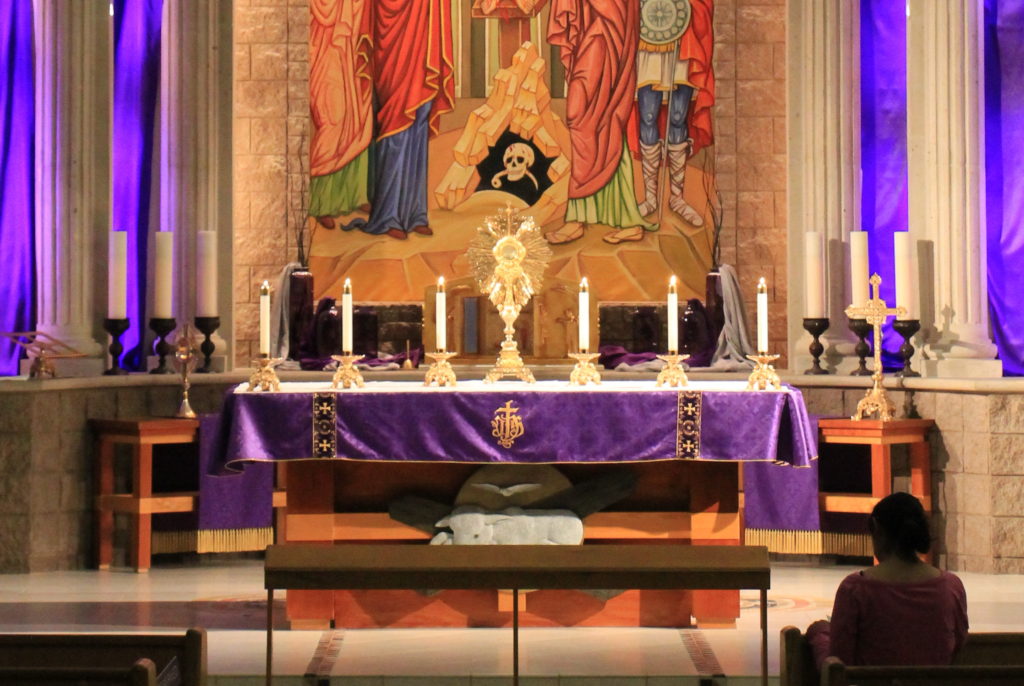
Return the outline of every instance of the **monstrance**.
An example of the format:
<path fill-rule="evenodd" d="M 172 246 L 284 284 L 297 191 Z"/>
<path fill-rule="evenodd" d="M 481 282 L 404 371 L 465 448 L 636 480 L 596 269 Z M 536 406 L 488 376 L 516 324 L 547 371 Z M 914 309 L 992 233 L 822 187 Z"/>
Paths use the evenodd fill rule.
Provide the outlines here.
<path fill-rule="evenodd" d="M 531 383 L 535 381 L 533 374 L 525 365 L 520 355 L 515 337 L 514 322 L 533 295 L 539 291 L 551 251 L 532 218 L 521 216 L 509 205 L 495 217 L 488 217 L 469 247 L 467 254 L 475 277 L 482 291 L 496 307 L 505 325 L 504 337 L 496 365 L 484 379 L 488 383 L 507 377 L 515 377 Z"/>

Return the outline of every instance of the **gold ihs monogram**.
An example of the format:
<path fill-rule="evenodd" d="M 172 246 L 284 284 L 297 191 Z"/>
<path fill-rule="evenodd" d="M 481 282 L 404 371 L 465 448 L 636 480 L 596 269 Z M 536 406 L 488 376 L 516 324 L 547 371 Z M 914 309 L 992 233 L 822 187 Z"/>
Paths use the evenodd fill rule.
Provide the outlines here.
<path fill-rule="evenodd" d="M 500 445 L 506 448 L 510 448 L 516 439 L 520 437 L 526 432 L 522 419 L 518 414 L 520 408 L 511 406 L 514 401 L 510 400 L 494 411 L 494 418 L 491 423 L 493 436 L 497 438 Z"/>

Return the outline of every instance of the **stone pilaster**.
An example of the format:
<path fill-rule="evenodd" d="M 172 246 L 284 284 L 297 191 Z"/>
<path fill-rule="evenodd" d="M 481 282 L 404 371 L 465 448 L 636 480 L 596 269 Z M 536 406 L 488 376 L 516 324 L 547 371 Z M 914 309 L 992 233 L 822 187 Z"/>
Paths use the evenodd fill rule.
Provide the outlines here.
<path fill-rule="evenodd" d="M 843 357 L 852 354 L 852 341 L 844 311 L 850 301 L 846 239 L 850 230 L 860 228 L 860 116 L 859 17 L 857 3 L 796 0 L 789 4 L 788 28 L 789 88 L 789 215 L 788 244 L 789 273 L 793 276 L 788 305 L 791 369 L 798 372 L 810 366 L 809 336 L 803 330 L 805 269 L 803 232 L 816 230 L 825 234 L 826 314 L 832 322 L 824 338 L 829 366 L 844 365 Z"/>
<path fill-rule="evenodd" d="M 95 307 L 97 289 L 105 293 L 105 252 L 97 247 L 105 245 L 110 213 L 110 91 L 112 70 L 109 4 L 108 0 L 36 0 L 34 7 L 35 52 L 36 162 L 35 190 L 36 274 L 38 287 L 37 328 L 92 356 L 100 356 L 101 320 L 104 314 Z"/>
<path fill-rule="evenodd" d="M 910 0 L 907 34 L 908 74 L 908 171 L 910 178 L 910 230 L 915 239 L 920 268 L 922 333 L 927 343 L 924 350 L 926 374 L 946 376 L 1001 376 L 1001 363 L 995 359 L 996 349 L 989 336 L 986 255 L 984 147 L 982 3 L 971 0 Z"/>

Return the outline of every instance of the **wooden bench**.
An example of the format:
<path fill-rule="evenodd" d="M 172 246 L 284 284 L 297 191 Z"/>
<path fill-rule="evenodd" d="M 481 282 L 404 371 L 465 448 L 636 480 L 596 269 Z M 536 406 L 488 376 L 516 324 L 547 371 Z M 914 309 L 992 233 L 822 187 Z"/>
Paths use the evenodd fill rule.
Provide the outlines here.
<path fill-rule="evenodd" d="M 150 660 L 142 658 L 127 668 L 94 668 L 40 667 L 34 668 L 0 667 L 0 682 L 6 686 L 158 686 L 155 664 Z"/>
<path fill-rule="evenodd" d="M 267 624 L 266 684 L 270 686 L 272 675 L 273 639 L 273 601 L 275 589 L 329 590 L 336 589 L 513 589 L 513 685 L 519 685 L 518 589 L 754 589 L 760 591 L 760 607 L 762 684 L 767 684 L 767 590 L 770 586 L 770 570 L 767 548 L 758 546 L 616 545 L 547 546 L 444 546 L 380 544 L 376 545 L 277 545 L 268 547 L 265 562 L 265 587 L 268 591 Z"/>
<path fill-rule="evenodd" d="M 35 670 L 40 676 L 44 672 L 53 672 L 56 680 L 56 670 L 78 671 L 83 669 L 127 672 L 138 660 L 145 659 L 153 663 L 156 675 L 160 675 L 176 661 L 181 686 L 204 686 L 206 681 L 206 632 L 202 629 L 190 629 L 182 634 L 0 634 L 0 670 Z M 8 683 L 1 678 L 0 683 Z"/>
<path fill-rule="evenodd" d="M 788 626 L 781 630 L 780 675 L 780 686 L 840 686 L 855 684 L 868 686 L 930 684 L 953 686 L 981 684 L 1024 684 L 1024 633 L 970 633 L 966 643 L 950 666 L 884 666 L 871 667 L 846 665 L 834 657 L 827 658 L 820 675 L 815 665 L 809 644 L 804 634 L 796 627 Z"/>

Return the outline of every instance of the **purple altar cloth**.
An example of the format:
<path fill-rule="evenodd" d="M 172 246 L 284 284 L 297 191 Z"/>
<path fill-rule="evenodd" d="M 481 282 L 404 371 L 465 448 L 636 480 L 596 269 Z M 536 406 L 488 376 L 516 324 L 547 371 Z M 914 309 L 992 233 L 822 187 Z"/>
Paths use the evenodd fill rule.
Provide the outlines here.
<path fill-rule="evenodd" d="M 216 467 L 214 463 L 218 456 L 223 454 L 223 437 L 219 434 L 220 424 L 218 415 L 201 415 L 199 435 L 199 478 L 198 529 L 203 530 L 263 528 L 272 526 L 273 464 L 255 464 L 242 473 L 212 474 Z"/>

